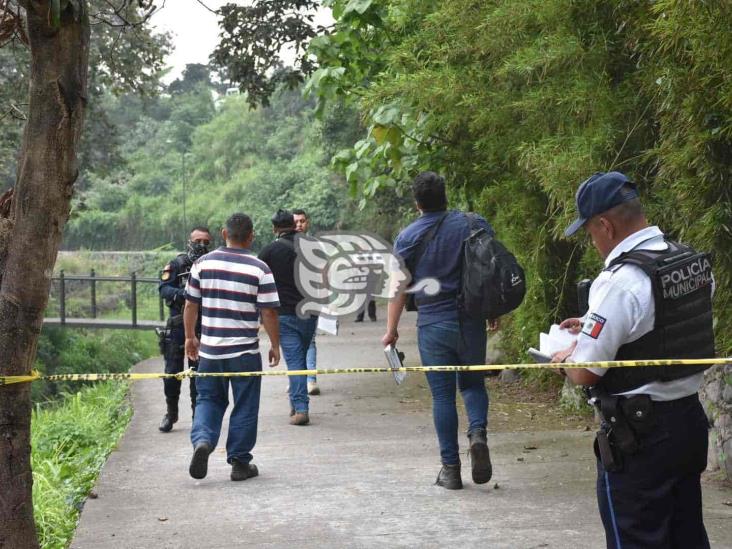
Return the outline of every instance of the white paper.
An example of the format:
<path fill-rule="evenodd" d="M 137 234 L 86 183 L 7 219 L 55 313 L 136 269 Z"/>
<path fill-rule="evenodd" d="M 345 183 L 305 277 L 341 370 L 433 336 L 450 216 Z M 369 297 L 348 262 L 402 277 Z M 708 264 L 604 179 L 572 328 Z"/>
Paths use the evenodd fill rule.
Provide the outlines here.
<path fill-rule="evenodd" d="M 539 350 L 541 353 L 550 356 L 559 351 L 566 349 L 571 346 L 578 336 L 572 333 L 568 330 L 559 328 L 559 325 L 553 324 L 550 328 L 549 333 L 540 333 Z"/>
<path fill-rule="evenodd" d="M 339 325 L 337 317 L 332 317 L 320 315 L 317 322 L 317 330 L 332 335 L 338 335 L 338 329 Z"/>
<path fill-rule="evenodd" d="M 534 361 L 538 363 L 547 363 L 551 362 L 551 356 L 543 353 L 532 347 L 527 350 L 529 354 Z"/>

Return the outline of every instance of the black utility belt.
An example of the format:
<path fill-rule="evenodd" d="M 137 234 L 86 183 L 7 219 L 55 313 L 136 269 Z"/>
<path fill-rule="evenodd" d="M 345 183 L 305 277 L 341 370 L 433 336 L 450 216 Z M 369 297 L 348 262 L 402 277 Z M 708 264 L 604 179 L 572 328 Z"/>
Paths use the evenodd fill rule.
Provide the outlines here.
<path fill-rule="evenodd" d="M 184 314 L 180 313 L 175 315 L 171 315 L 168 319 L 166 323 L 166 328 L 175 328 L 183 325 L 183 315 Z"/>
<path fill-rule="evenodd" d="M 652 401 L 649 395 L 631 395 L 625 396 L 609 395 L 596 388 L 591 388 L 589 392 L 593 402 L 600 413 L 602 421 L 600 429 L 597 433 L 596 444 L 597 453 L 605 469 L 611 472 L 621 470 L 624 456 L 631 456 L 639 451 L 642 440 L 657 428 L 657 416 L 675 408 L 687 408 L 698 400 L 698 393 L 670 401 Z"/>
<path fill-rule="evenodd" d="M 696 392 L 691 395 L 677 399 L 673 400 L 665 401 L 652 401 L 653 407 L 663 409 L 670 409 L 678 407 L 684 407 L 689 405 L 689 404 L 699 400 L 698 392 L 697 394 Z"/>

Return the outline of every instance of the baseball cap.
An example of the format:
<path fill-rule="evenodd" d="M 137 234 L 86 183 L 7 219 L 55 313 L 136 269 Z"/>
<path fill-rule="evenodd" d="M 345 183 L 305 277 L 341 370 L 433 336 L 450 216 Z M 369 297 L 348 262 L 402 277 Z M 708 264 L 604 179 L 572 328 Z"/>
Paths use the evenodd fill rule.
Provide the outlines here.
<path fill-rule="evenodd" d="M 613 171 L 611 172 L 597 172 L 582 183 L 576 192 L 576 206 L 578 213 L 578 218 L 565 230 L 564 235 L 568 237 L 575 233 L 592 217 L 607 211 L 620 204 L 638 197 L 637 187 L 623 173 Z"/>

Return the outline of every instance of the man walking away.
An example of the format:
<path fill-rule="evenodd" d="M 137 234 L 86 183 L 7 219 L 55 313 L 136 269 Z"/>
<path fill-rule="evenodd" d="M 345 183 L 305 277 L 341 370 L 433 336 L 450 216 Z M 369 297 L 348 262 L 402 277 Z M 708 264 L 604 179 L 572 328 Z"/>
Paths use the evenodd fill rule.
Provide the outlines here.
<path fill-rule="evenodd" d="M 280 300 L 279 315 L 279 323 L 282 349 L 288 370 L 305 370 L 307 350 L 311 343 L 316 329 L 317 317 L 299 318 L 296 313 L 296 306 L 303 299 L 295 283 L 295 268 L 296 254 L 294 240 L 297 233 L 293 216 L 289 211 L 280 210 L 272 217 L 273 231 L 277 236 L 276 240 L 264 248 L 258 257 L 267 264 L 272 272 Z M 303 426 L 309 424 L 309 401 L 306 378 L 302 376 L 291 376 L 289 396 L 290 402 L 290 424 Z"/>
<path fill-rule="evenodd" d="M 473 365 L 485 363 L 487 338 L 485 321 L 464 317 L 458 308 L 462 249 L 457 243 L 463 242 L 472 232 L 468 216 L 458 211 L 448 211 L 444 179 L 433 172 L 423 172 L 416 177 L 412 187 L 416 206 L 422 215 L 398 235 L 394 247 L 395 253 L 401 255 L 411 272 L 414 283 L 425 278 L 436 278 L 440 284 L 440 292 L 436 295 L 416 294 L 418 337 L 418 346 L 422 365 Z M 437 485 L 450 489 L 462 489 L 462 485 L 458 438 L 458 416 L 456 406 L 456 387 L 460 390 L 468 417 L 468 434 L 473 481 L 478 484 L 488 483 L 493 473 L 487 443 L 487 418 L 489 401 L 482 372 L 430 372 L 426 374 L 433 401 L 433 418 L 439 443 L 442 466 L 436 481 Z M 395 344 L 399 337 L 397 329 L 402 310 L 407 300 L 407 293 L 402 293 L 388 304 L 387 331 L 382 340 L 383 345 Z M 485 219 L 475 215 L 474 222 L 492 233 L 492 229 Z"/>
<path fill-rule="evenodd" d="M 193 228 L 189 236 L 186 253 L 180 254 L 166 265 L 160 275 L 159 292 L 169 309 L 169 315 L 165 330 L 159 333 L 161 350 L 165 358 L 165 374 L 177 374 L 184 370 L 185 357 L 184 348 L 183 310 L 185 303 L 185 289 L 193 262 L 208 252 L 212 239 L 208 228 L 199 226 Z M 179 399 L 181 388 L 181 380 L 166 377 L 163 381 L 166 404 L 166 412 L 159 426 L 160 432 L 170 432 L 179 417 Z M 195 380 L 190 378 L 190 394 L 192 411 L 195 412 L 196 400 L 196 391 Z M 200 317 L 196 329 L 196 336 L 200 335 Z M 196 370 L 197 363 L 189 362 L 190 368 Z"/>
<path fill-rule="evenodd" d="M 293 209 L 293 216 L 295 224 L 295 228 L 298 233 L 307 234 L 309 229 L 310 221 L 309 217 L 305 210 L 299 209 Z M 306 362 L 308 370 L 317 370 L 317 351 L 315 339 L 315 333 L 307 351 Z M 309 375 L 307 378 L 307 386 L 308 394 L 312 396 L 320 395 L 321 390 L 318 385 L 316 375 Z"/>
<path fill-rule="evenodd" d="M 190 359 L 200 359 L 199 373 L 261 372 L 261 358 L 258 342 L 258 321 L 259 313 L 270 340 L 269 367 L 279 364 L 279 334 L 276 308 L 280 304 L 270 269 L 249 251 L 254 235 L 252 221 L 246 214 L 235 213 L 227 221 L 221 236 L 227 244 L 194 263 L 186 290 L 186 305 L 184 313 L 185 351 Z M 259 475 L 257 467 L 252 464 L 252 450 L 256 441 L 261 382 L 261 376 L 249 377 L 202 377 L 197 379 L 198 399 L 191 435 L 194 451 L 189 470 L 192 478 L 201 479 L 207 475 L 208 458 L 218 442 L 224 414 L 228 405 L 229 385 L 232 389 L 234 402 L 230 418 L 226 447 L 228 463 L 232 465 L 231 480 L 239 481 Z M 202 318 L 201 341 L 196 338 L 195 325 L 200 309 Z"/>

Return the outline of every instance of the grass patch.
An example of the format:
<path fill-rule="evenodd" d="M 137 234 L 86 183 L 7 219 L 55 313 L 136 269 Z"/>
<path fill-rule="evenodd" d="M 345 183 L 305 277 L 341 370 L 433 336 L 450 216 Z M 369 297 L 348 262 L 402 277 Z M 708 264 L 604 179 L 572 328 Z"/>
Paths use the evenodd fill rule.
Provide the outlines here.
<path fill-rule="evenodd" d="M 83 389 L 75 394 L 67 396 L 56 406 L 44 408 L 37 406 L 32 418 L 32 464 L 34 485 L 33 492 L 34 513 L 40 544 L 45 549 L 66 548 L 72 539 L 83 504 L 109 454 L 113 450 L 128 424 L 131 416 L 131 408 L 126 397 L 129 387 L 127 382 L 104 382 Z"/>
<path fill-rule="evenodd" d="M 120 330 L 90 330 L 74 329 L 50 326 L 44 326 L 38 344 L 37 358 L 34 366 L 41 374 L 98 373 L 119 373 L 129 371 L 130 366 L 140 361 L 159 354 L 155 333 L 150 332 Z M 35 403 L 56 399 L 65 394 L 73 393 L 86 385 L 83 382 L 53 382 L 34 383 L 32 387 L 32 398 Z"/>

